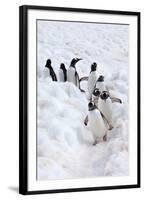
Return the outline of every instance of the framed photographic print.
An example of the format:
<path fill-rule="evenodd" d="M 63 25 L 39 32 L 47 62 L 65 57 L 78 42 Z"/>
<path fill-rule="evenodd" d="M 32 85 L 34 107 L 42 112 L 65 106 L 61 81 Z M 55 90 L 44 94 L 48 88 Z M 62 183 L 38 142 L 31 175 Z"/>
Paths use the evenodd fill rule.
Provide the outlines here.
<path fill-rule="evenodd" d="M 20 102 L 19 161 L 19 190 L 21 194 L 33 194 L 98 190 L 132 188 L 140 187 L 140 12 L 100 10 L 72 8 L 34 6 L 24 5 L 20 7 Z"/>

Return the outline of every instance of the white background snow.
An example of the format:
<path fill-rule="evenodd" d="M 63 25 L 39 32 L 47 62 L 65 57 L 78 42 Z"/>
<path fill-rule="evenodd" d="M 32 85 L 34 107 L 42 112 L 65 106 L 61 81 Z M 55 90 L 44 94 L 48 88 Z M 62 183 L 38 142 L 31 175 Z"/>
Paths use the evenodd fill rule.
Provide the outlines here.
<path fill-rule="evenodd" d="M 38 180 L 60 179 L 73 178 L 78 178 L 102 176 L 124 176 L 129 174 L 128 134 L 128 25 L 97 24 L 79 23 L 74 23 L 42 21 L 38 21 L 37 28 L 38 32 L 37 51 L 37 98 L 37 150 L 38 168 L 37 172 Z M 88 102 L 85 94 L 81 93 L 74 85 L 70 83 L 52 82 L 50 78 L 45 78 L 43 73 L 45 64 L 49 57 L 52 61 L 52 65 L 57 75 L 59 67 L 62 62 L 68 67 L 72 58 L 79 57 L 84 59 L 78 63 L 76 67 L 80 77 L 89 75 L 90 69 L 91 62 L 98 62 L 98 71 L 104 75 L 111 94 L 122 99 L 123 104 L 113 103 L 113 113 L 114 129 L 108 132 L 108 141 L 100 143 L 95 146 L 92 145 L 93 141 L 92 134 L 88 128 L 84 126 L 83 121 L 87 113 L 87 106 Z M 82 85 L 86 88 L 86 83 Z"/>

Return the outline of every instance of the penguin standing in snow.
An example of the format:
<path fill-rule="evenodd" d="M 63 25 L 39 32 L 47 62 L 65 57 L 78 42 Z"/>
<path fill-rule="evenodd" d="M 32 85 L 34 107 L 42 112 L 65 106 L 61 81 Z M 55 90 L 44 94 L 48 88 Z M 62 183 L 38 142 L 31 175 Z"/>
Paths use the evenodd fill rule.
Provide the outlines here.
<path fill-rule="evenodd" d="M 105 120 L 109 127 L 109 131 L 110 130 L 113 128 L 112 121 L 112 101 L 111 99 L 108 91 L 102 91 L 100 95 L 100 97 L 98 101 L 98 105 L 97 106 L 99 110 L 102 114 L 106 120 Z"/>
<path fill-rule="evenodd" d="M 61 62 L 59 73 L 59 77 L 60 81 L 65 82 L 67 81 L 67 69 L 66 69 L 64 64 L 62 63 Z"/>
<path fill-rule="evenodd" d="M 47 69 L 48 70 L 45 70 L 44 74 L 45 72 L 45 78 L 47 76 L 51 76 L 51 77 L 53 81 L 57 81 L 57 78 L 55 73 L 51 65 L 51 61 L 52 60 L 48 59 L 45 66 Z"/>
<path fill-rule="evenodd" d="M 87 119 L 88 117 L 87 123 L 89 126 L 89 127 L 93 134 L 94 140 L 93 146 L 94 145 L 98 144 L 96 143 L 98 142 L 102 140 L 100 139 L 106 140 L 106 136 L 107 132 L 106 125 L 105 127 L 104 121 L 101 115 L 100 111 L 99 111 L 94 103 L 90 102 L 88 105 L 88 115 Z"/>
<path fill-rule="evenodd" d="M 96 84 L 96 88 L 100 91 L 100 93 L 103 91 L 107 92 L 107 96 L 109 93 L 110 100 L 111 98 L 112 103 L 115 103 L 116 102 L 121 104 L 122 102 L 122 100 L 116 97 L 113 97 L 111 96 L 107 86 L 104 82 L 104 76 L 100 75 L 98 79 Z"/>
<path fill-rule="evenodd" d="M 78 61 L 83 60 L 80 58 L 73 58 L 69 67 L 67 71 L 67 81 L 70 82 L 71 82 L 76 86 L 83 92 L 85 91 L 81 89 L 80 86 L 80 81 L 79 76 L 76 70 L 76 67 L 75 66 Z"/>
<path fill-rule="evenodd" d="M 98 78 L 98 75 L 99 77 L 97 70 L 96 72 L 97 68 L 97 63 L 94 62 L 91 66 L 91 70 L 88 78 L 88 99 L 91 100 L 93 92 L 95 88 L 96 82 Z"/>
<path fill-rule="evenodd" d="M 92 101 L 91 102 L 95 104 L 96 108 L 98 108 L 99 104 L 98 105 L 99 101 L 99 100 L 101 93 L 98 88 L 95 88 L 92 95 Z M 101 111 L 99 110 L 100 113 L 102 117 L 107 128 L 107 129 L 111 130 L 112 128 L 112 126 L 109 121 Z M 84 121 L 85 126 L 86 125 L 88 120 L 88 116 L 87 116 Z M 103 99 L 105 98 L 103 97 L 102 97 Z"/>

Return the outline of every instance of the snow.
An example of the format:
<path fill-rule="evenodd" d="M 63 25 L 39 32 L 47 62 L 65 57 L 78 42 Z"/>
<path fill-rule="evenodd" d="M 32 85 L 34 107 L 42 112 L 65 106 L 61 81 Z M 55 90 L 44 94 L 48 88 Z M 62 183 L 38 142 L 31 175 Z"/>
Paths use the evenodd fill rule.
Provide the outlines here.
<path fill-rule="evenodd" d="M 37 79 L 37 156 L 38 166 L 37 174 L 38 180 L 64 179 L 106 176 L 126 176 L 129 174 L 128 127 L 128 39 L 129 30 L 127 25 L 97 24 L 86 23 L 38 21 L 38 37 L 37 56 L 38 54 Z M 95 146 L 93 145 L 94 139 L 89 127 L 85 126 L 83 122 L 88 112 L 86 94 L 81 92 L 73 83 L 65 82 L 52 82 L 50 77 L 45 76 L 45 71 L 44 67 L 47 59 L 51 58 L 53 68 L 57 75 L 59 71 L 60 63 L 64 63 L 67 69 L 73 57 L 83 58 L 75 65 L 80 76 L 88 76 L 92 62 L 98 63 L 98 73 L 104 74 L 107 85 L 112 95 L 122 99 L 123 104 L 115 103 L 112 104 L 113 114 L 113 122 L 114 128 L 108 132 L 108 140 L 105 142 L 100 142 Z M 82 88 L 87 88 L 86 81 L 82 82 Z"/>

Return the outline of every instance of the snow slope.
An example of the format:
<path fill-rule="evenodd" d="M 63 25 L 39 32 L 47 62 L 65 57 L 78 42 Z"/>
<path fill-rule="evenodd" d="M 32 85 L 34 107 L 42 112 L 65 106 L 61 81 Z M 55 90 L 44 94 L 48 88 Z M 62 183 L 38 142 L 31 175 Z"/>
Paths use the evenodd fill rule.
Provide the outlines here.
<path fill-rule="evenodd" d="M 79 23 L 56 22 L 42 21 L 38 21 L 38 64 L 37 68 L 38 74 L 37 103 L 37 110 L 38 116 L 37 120 L 38 132 L 37 130 L 38 138 L 37 142 L 38 162 L 38 180 L 60 179 L 73 178 L 78 178 L 102 176 L 123 176 L 128 175 L 129 171 L 128 133 L 128 25 L 122 25 L 101 24 Z M 90 66 L 92 62 L 98 62 L 98 71 L 104 75 L 111 94 L 122 99 L 123 104 L 113 103 L 113 113 L 114 129 L 108 132 L 108 141 L 100 143 L 95 146 L 92 145 L 93 141 L 93 136 L 88 127 L 84 126 L 83 121 L 87 113 L 87 106 L 88 102 L 85 94 L 80 92 L 72 83 L 52 82 L 50 78 L 44 76 L 44 67 L 47 58 L 51 58 L 53 67 L 57 75 L 59 67 L 62 62 L 68 67 L 72 58 L 75 57 L 84 58 L 77 65 L 77 70 L 80 76 L 87 76 L 90 71 Z M 86 88 L 86 83 L 82 86 Z"/>

